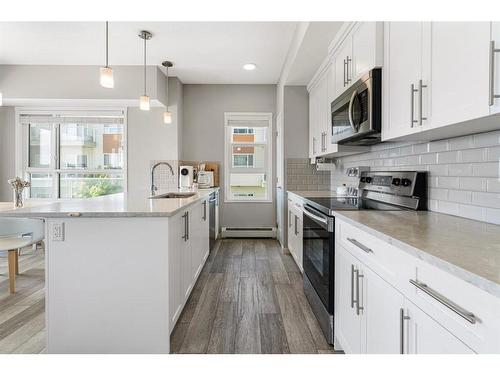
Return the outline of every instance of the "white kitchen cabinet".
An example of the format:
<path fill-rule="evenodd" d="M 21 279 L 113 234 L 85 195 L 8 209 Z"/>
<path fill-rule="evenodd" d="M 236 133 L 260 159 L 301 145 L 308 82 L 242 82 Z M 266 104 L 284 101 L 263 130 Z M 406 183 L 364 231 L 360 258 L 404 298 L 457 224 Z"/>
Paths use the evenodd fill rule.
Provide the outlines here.
<path fill-rule="evenodd" d="M 474 353 L 470 348 L 447 330 L 440 325 L 427 314 L 407 299 L 404 313 L 403 336 L 404 348 L 403 346 L 404 353 L 417 354 L 467 354 Z"/>
<path fill-rule="evenodd" d="M 358 354 L 362 352 L 362 331 L 361 333 L 363 315 L 361 315 L 361 311 L 358 312 L 356 303 L 357 289 L 362 295 L 363 291 L 363 281 L 361 278 L 361 283 L 357 285 L 358 277 L 358 272 L 360 272 L 360 262 L 341 246 L 336 242 L 335 261 L 335 280 L 334 331 L 336 340 L 341 346 L 344 351 L 349 354 Z"/>
<path fill-rule="evenodd" d="M 352 33 L 352 65 L 350 71 L 352 71 L 351 81 L 354 82 L 364 75 L 373 68 L 383 66 L 383 22 L 359 22 L 356 26 Z"/>
<path fill-rule="evenodd" d="M 424 78 L 424 82 L 428 87 L 423 89 L 424 100 L 429 93 L 431 105 L 427 121 L 423 121 L 424 128 L 434 128 L 482 117 L 489 115 L 489 76 L 490 22 L 432 22 L 430 35 L 431 77 L 430 81 Z"/>
<path fill-rule="evenodd" d="M 493 114 L 500 113 L 500 22 L 492 22 L 491 25 L 490 57 L 492 64 L 492 75 L 489 90 L 490 88 L 490 113 Z"/>
<path fill-rule="evenodd" d="M 364 331 L 366 332 L 366 353 L 381 354 L 395 354 L 400 353 L 400 322 L 400 311 L 404 306 L 405 300 L 403 295 L 378 275 L 367 267 L 363 267 L 363 275 L 366 288 L 363 300 L 365 321 Z"/>
<path fill-rule="evenodd" d="M 353 74 L 352 70 L 353 66 L 352 61 L 352 40 L 351 36 L 347 36 L 336 52 L 333 59 L 334 60 L 335 80 L 336 96 L 339 96 L 352 82 L 353 78 Z"/>
<path fill-rule="evenodd" d="M 310 143 L 310 156 L 311 158 L 326 154 L 329 141 L 328 137 L 329 117 L 328 101 L 328 91 L 327 75 L 323 75 L 314 87 L 312 87 L 309 93 L 309 121 Z"/>
<path fill-rule="evenodd" d="M 417 108 L 419 83 L 423 78 L 424 63 L 423 58 L 425 58 L 423 44 L 429 29 L 429 23 L 421 22 L 386 22 L 384 28 L 384 63 L 383 74 L 384 118 L 382 130 L 382 139 L 386 140 L 419 132 L 422 128 L 418 126 L 420 113 Z"/>
<path fill-rule="evenodd" d="M 178 318 L 207 259 L 209 250 L 209 208 L 208 203 L 205 203 L 209 197 L 188 207 L 170 218 L 169 227 L 169 302 L 170 330 L 172 331 Z"/>
<path fill-rule="evenodd" d="M 299 269 L 303 272 L 303 230 L 302 226 L 303 220 L 301 206 L 301 202 L 290 198 L 288 200 L 288 248 Z"/>

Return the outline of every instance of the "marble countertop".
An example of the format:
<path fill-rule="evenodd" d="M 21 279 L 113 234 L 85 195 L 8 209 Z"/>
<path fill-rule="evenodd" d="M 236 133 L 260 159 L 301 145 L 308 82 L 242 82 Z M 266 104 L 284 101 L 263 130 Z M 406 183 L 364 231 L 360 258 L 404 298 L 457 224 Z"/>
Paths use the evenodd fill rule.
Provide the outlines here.
<path fill-rule="evenodd" d="M 82 217 L 168 217 L 174 215 L 183 208 L 199 201 L 219 188 L 201 189 L 195 191 L 196 195 L 187 198 L 149 199 L 147 193 L 122 193 L 87 199 L 80 199 L 53 201 L 49 203 L 45 203 L 38 201 L 34 202 L 28 201 L 25 207 L 16 209 L 12 209 L 12 203 L 3 201 L 0 205 L 0 216 L 7 217 L 35 217 L 39 218 L 60 217 L 65 217 L 76 214 Z M 167 192 L 158 192 L 157 195 L 160 195 Z"/>
<path fill-rule="evenodd" d="M 500 298 L 500 226 L 434 212 L 424 211 L 368 211 L 337 211 L 333 214 L 339 218 L 410 254 L 484 290 Z"/>

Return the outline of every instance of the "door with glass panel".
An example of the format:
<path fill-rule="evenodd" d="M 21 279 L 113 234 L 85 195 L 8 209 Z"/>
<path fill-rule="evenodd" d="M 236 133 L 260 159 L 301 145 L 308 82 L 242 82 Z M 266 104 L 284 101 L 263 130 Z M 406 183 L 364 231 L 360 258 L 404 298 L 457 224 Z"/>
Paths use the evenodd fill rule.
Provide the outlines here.
<path fill-rule="evenodd" d="M 48 198 L 52 199 L 87 198 L 123 192 L 125 185 L 125 158 L 124 119 L 123 115 L 101 113 L 97 115 L 85 115 L 24 113 L 19 118 L 21 124 L 25 147 L 25 154 L 23 166 L 23 172 L 32 184 L 28 195 L 32 198 Z"/>

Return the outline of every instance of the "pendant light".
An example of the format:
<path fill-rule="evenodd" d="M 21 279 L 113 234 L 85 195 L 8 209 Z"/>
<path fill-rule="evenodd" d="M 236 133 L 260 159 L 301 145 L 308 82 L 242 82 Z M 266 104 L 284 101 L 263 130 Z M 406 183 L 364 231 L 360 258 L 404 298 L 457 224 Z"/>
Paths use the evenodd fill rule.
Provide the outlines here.
<path fill-rule="evenodd" d="M 163 120 L 165 124 L 171 124 L 172 122 L 172 114 L 169 110 L 168 106 L 169 102 L 169 83 L 168 78 L 169 80 L 169 73 L 168 75 L 169 68 L 173 66 L 173 63 L 169 61 L 165 61 L 161 64 L 166 68 L 166 83 L 167 81 L 166 88 L 166 111 L 165 111 L 163 116 Z"/>
<path fill-rule="evenodd" d="M 106 21 L 105 26 L 105 60 L 106 58 L 105 66 L 100 68 L 100 85 L 105 88 L 113 88 L 114 86 L 113 69 L 109 67 L 108 62 L 108 21 Z"/>
<path fill-rule="evenodd" d="M 146 60 L 146 41 L 152 38 L 152 34 L 150 32 L 146 31 L 142 31 L 139 35 L 140 38 L 144 40 L 144 93 L 140 98 L 140 104 L 139 108 L 146 111 L 150 110 L 150 99 L 148 95 L 147 97 L 146 90 L 146 67 L 147 69 Z"/>

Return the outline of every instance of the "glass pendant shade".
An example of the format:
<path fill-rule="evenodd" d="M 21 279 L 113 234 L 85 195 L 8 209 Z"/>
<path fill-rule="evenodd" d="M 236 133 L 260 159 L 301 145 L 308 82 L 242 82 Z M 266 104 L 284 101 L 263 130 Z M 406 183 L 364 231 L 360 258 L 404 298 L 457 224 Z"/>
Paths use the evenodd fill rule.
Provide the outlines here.
<path fill-rule="evenodd" d="M 114 84 L 113 69 L 107 66 L 105 67 L 101 67 L 100 70 L 100 85 L 105 88 L 114 88 Z"/>
<path fill-rule="evenodd" d="M 163 117 L 164 124 L 171 124 L 172 122 L 172 116 L 171 112 L 167 111 L 165 111 Z"/>
<path fill-rule="evenodd" d="M 150 109 L 150 100 L 149 96 L 145 95 L 141 96 L 140 97 L 140 106 L 139 104 L 140 110 L 146 111 L 149 111 Z"/>

